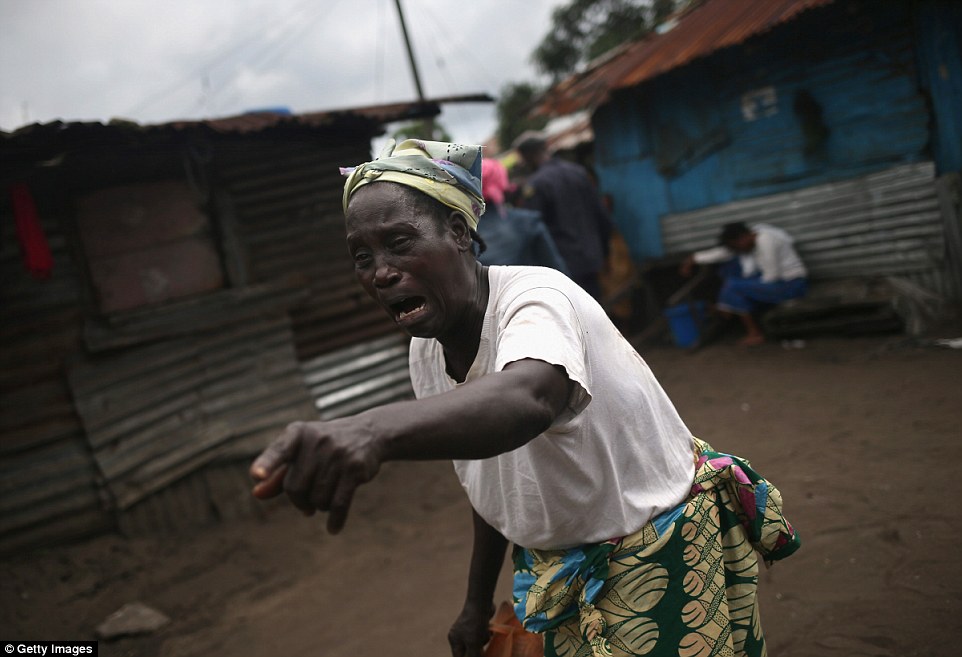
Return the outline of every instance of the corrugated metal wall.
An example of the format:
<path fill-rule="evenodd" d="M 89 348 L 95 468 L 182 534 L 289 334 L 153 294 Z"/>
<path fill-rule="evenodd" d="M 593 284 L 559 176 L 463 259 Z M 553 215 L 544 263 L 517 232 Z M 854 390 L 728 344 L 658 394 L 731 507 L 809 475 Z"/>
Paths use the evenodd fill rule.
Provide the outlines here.
<path fill-rule="evenodd" d="M 0 380 L 0 470 L 3 474 L 0 531 L 0 551 L 89 535 L 113 526 L 135 533 L 153 526 L 162 531 L 243 512 L 245 468 L 250 457 L 291 420 L 318 417 L 308 384 L 341 398 L 325 407 L 345 410 L 408 394 L 407 368 L 392 321 L 358 287 L 344 241 L 339 166 L 369 160 L 369 126 L 333 134 L 306 133 L 220 139 L 214 142 L 200 192 L 208 192 L 229 288 L 178 302 L 172 307 L 145 308 L 122 316 L 96 317 L 89 296 L 77 239 L 67 233 L 73 221 L 72 194 L 109 185 L 119 173 L 124 183 L 136 179 L 139 159 L 182 159 L 184 151 L 174 143 L 131 152 L 106 150 L 109 163 L 99 166 L 98 154 L 53 171 L 47 186 L 33 189 L 56 259 L 53 278 L 36 282 L 22 268 L 10 210 L 4 204 L 0 248 L 3 353 Z M 345 367 L 323 359 L 303 371 L 298 362 L 349 347 L 354 362 Z M 375 377 L 374 390 L 362 379 Z"/>
<path fill-rule="evenodd" d="M 344 179 L 339 173 L 339 166 L 352 166 L 371 159 L 367 140 L 355 139 L 339 143 L 330 141 L 302 144 L 257 142 L 238 148 L 225 148 L 218 151 L 216 160 L 218 176 L 228 190 L 239 237 L 246 250 L 246 267 L 251 282 L 285 282 L 308 291 L 308 297 L 291 312 L 298 357 L 303 360 L 397 330 L 388 317 L 363 291 L 356 281 L 345 243 L 341 197 Z"/>
<path fill-rule="evenodd" d="M 274 318 L 252 319 L 206 333 L 98 357 L 78 357 L 69 369 L 69 380 L 89 442 L 117 509 L 125 509 L 228 452 L 245 457 L 257 452 L 290 420 L 314 416 L 294 353 L 288 317 L 283 315 Z"/>
<path fill-rule="evenodd" d="M 305 378 L 322 419 L 331 419 L 354 414 L 390 402 L 413 398 L 413 391 L 410 379 L 408 363 L 408 338 L 400 334 L 387 336 L 333 352 L 301 363 Z"/>
<path fill-rule="evenodd" d="M 262 516 L 266 511 L 264 502 L 253 497 L 251 493 L 251 481 L 248 471 L 250 458 L 242 460 L 218 461 L 209 464 L 126 509 L 118 517 L 118 529 L 124 535 L 129 537 L 167 535 L 193 531 L 197 528 L 219 521 L 225 521 Z"/>
<path fill-rule="evenodd" d="M 943 221 L 931 162 L 904 165 L 844 181 L 814 186 L 800 190 L 739 201 L 691 212 L 665 215 L 661 222 L 666 252 L 683 253 L 716 245 L 721 227 L 727 222 L 767 223 L 786 229 L 795 239 L 797 248 L 813 278 L 837 278 L 851 276 L 901 276 L 943 296 L 957 296 L 946 254 Z"/>
<path fill-rule="evenodd" d="M 957 290 L 962 292 L 962 173 L 951 173 L 939 177 L 936 181 L 936 188 L 940 201 L 940 206 L 945 229 L 944 231 L 949 268 Z"/>
<path fill-rule="evenodd" d="M 31 187 L 54 260 L 52 276 L 46 280 L 33 279 L 24 268 L 16 235 L 14 219 L 6 202 L 0 204 L 0 342 L 3 346 L 0 352 L 0 553 L 26 546 L 86 536 L 110 527 L 112 520 L 101 504 L 97 488 L 98 472 L 73 405 L 64 370 L 64 360 L 80 347 L 80 277 L 72 261 L 62 227 L 62 209 L 51 203 L 52 189 L 36 183 Z"/>

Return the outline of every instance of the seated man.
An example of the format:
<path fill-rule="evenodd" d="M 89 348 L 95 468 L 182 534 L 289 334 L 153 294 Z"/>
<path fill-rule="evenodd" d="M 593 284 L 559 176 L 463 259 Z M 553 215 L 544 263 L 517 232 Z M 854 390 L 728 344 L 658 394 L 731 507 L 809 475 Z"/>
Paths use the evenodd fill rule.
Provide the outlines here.
<path fill-rule="evenodd" d="M 723 282 L 716 307 L 722 312 L 739 316 L 747 332 L 740 344 L 750 346 L 761 344 L 765 337 L 753 313 L 765 305 L 774 305 L 805 295 L 808 286 L 807 271 L 793 246 L 793 240 L 784 230 L 765 224 L 756 224 L 750 228 L 740 221 L 724 225 L 720 238 L 720 246 L 697 252 L 687 257 L 682 266 L 682 274 L 690 275 L 694 265 L 720 263 L 719 271 Z"/>

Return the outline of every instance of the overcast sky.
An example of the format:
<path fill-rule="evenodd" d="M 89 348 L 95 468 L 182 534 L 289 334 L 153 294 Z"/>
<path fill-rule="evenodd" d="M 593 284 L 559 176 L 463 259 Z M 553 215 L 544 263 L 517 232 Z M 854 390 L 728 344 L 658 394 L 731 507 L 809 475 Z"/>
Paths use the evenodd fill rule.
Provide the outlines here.
<path fill-rule="evenodd" d="M 29 123 L 57 120 L 108 120 L 117 116 L 145 123 L 236 115 L 252 109 L 283 107 L 303 112 L 415 100 L 416 93 L 393 0 L 0 0 L 0 129 L 10 131 Z M 495 96 L 505 83 L 538 80 L 529 56 L 549 27 L 551 10 L 564 0 L 401 0 L 427 97 L 485 92 Z M 493 104 L 445 105 L 441 121 L 457 141 L 481 142 L 492 134 L 496 124 Z"/>

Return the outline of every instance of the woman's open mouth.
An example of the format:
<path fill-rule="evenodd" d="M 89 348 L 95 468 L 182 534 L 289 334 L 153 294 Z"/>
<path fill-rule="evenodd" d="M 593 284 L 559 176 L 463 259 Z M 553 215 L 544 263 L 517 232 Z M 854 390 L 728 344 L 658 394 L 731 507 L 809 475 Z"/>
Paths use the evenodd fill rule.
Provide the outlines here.
<path fill-rule="evenodd" d="M 396 321 L 402 321 L 417 314 L 423 310 L 425 306 L 425 297 L 408 297 L 392 303 L 388 305 L 394 316 Z"/>

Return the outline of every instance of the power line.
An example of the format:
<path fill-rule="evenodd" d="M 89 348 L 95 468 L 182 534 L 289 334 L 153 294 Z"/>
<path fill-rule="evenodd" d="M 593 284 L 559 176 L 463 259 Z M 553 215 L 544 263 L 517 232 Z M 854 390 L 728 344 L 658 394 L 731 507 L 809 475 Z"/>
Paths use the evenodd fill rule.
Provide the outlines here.
<path fill-rule="evenodd" d="M 375 85 L 375 102 L 383 102 L 383 87 L 385 51 L 386 21 L 384 7 L 386 0 L 377 2 L 377 22 L 375 30 L 375 70 L 374 75 Z"/>
<path fill-rule="evenodd" d="M 282 41 L 278 42 L 272 54 L 267 54 L 265 48 L 265 55 L 261 64 L 253 63 L 251 68 L 263 70 L 272 66 L 278 62 L 289 52 L 291 47 L 314 27 L 322 16 L 336 8 L 337 2 L 326 5 L 322 2 L 320 8 L 313 16 L 304 21 L 299 30 L 293 31 Z"/>
<path fill-rule="evenodd" d="M 450 50 L 470 59 L 487 80 L 490 89 L 494 90 L 498 86 L 495 77 L 486 68 L 481 60 L 476 57 L 475 49 L 462 47 L 456 42 L 449 41 L 448 44 L 452 46 Z M 441 12 L 426 12 L 427 19 L 433 23 L 439 34 L 444 35 L 452 35 L 459 33 L 450 26 L 443 22 L 443 17 Z M 439 43 L 441 40 L 428 39 L 428 44 Z M 459 90 L 452 88 L 450 93 L 457 93 Z"/>
<path fill-rule="evenodd" d="M 213 57 L 205 63 L 195 69 L 189 74 L 149 96 L 126 112 L 127 115 L 135 116 L 159 100 L 167 97 L 188 84 L 193 84 L 199 76 L 208 74 L 210 70 L 220 65 L 244 50 L 256 45 L 264 36 L 270 35 L 276 26 L 281 25 L 283 30 L 288 22 L 296 23 L 296 19 L 290 18 L 304 11 L 306 7 L 314 4 L 313 0 L 304 0 L 291 12 L 280 16 L 276 21 L 266 28 L 259 26 L 245 38 Z"/>
<path fill-rule="evenodd" d="M 463 84 L 459 85 L 452 77 L 445 58 L 445 52 L 453 52 L 459 54 L 470 53 L 469 49 L 461 47 L 453 37 L 457 32 L 450 29 L 439 23 L 438 16 L 431 12 L 422 12 L 418 15 L 417 28 L 427 34 L 416 35 L 421 37 L 420 43 L 426 43 L 430 51 L 439 74 L 447 87 L 446 91 L 439 95 L 454 95 L 465 91 Z M 470 112 L 465 108 L 457 104 L 452 104 L 445 107 L 444 111 L 446 124 L 464 123 L 469 120 Z M 491 80 L 491 76 L 481 63 L 477 62 L 482 74 Z M 489 87 L 494 88 L 497 84 L 491 83 Z"/>
<path fill-rule="evenodd" d="M 255 72 L 267 69 L 282 59 L 294 44 L 315 26 L 319 18 L 327 11 L 329 7 L 321 7 L 313 16 L 296 24 L 292 24 L 291 29 L 285 34 L 281 33 L 262 47 L 249 62 L 249 68 Z M 212 88 L 207 97 L 202 96 L 187 112 L 196 111 L 206 102 L 234 83 L 240 71 L 240 67 L 235 67 L 233 73 L 216 88 Z"/>

